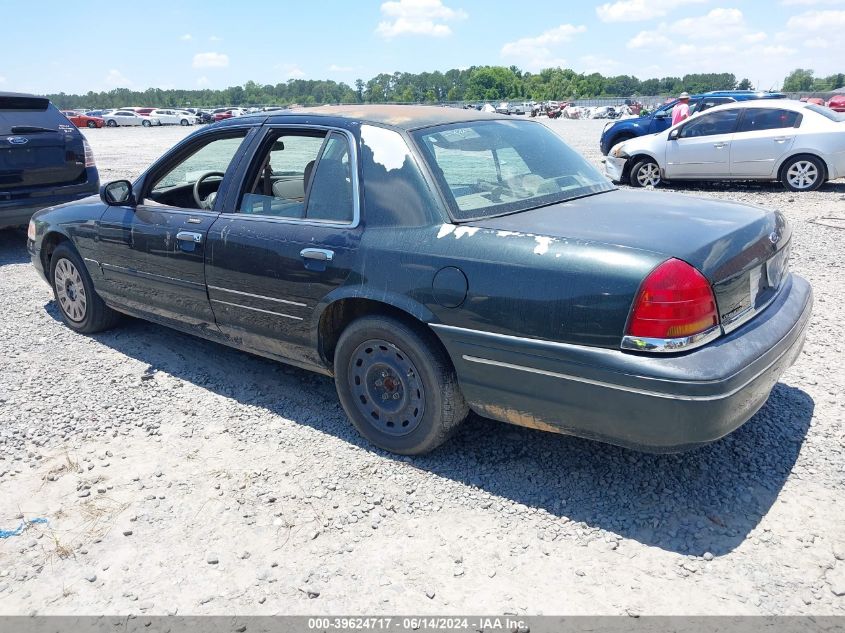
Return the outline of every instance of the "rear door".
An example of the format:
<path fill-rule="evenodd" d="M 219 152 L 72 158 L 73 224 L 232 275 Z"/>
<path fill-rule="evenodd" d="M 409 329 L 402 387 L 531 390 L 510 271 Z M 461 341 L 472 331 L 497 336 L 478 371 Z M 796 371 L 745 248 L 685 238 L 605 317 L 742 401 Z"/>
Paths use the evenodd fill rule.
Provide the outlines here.
<path fill-rule="evenodd" d="M 245 128 L 230 128 L 203 135 L 177 150 L 172 157 L 153 167 L 138 185 L 138 203 L 136 207 L 109 206 L 98 224 L 100 260 L 104 276 L 103 293 L 134 310 L 196 326 L 211 326 L 214 322 L 206 293 L 204 265 L 208 230 L 218 215 L 216 194 L 223 193 L 241 153 L 240 149 L 249 130 Z M 199 198 L 208 202 L 201 206 L 194 197 L 195 185 Z"/>
<path fill-rule="evenodd" d="M 772 107 L 768 108 L 745 108 L 731 146 L 730 167 L 732 177 L 770 177 L 774 175 L 774 168 L 794 144 L 796 134 L 801 123 L 802 116 L 799 112 Z"/>
<path fill-rule="evenodd" d="M 84 141 L 80 132 L 46 98 L 0 95 L 0 201 L 14 198 L 15 194 L 23 190 L 49 185 L 68 185 L 85 182 L 86 177 Z"/>
<path fill-rule="evenodd" d="M 667 179 L 684 178 L 730 177 L 730 149 L 740 111 L 738 108 L 705 113 L 691 119 L 680 127 L 678 137 L 667 141 L 665 175 Z"/>
<path fill-rule="evenodd" d="M 237 195 L 233 197 L 231 212 L 225 208 L 208 235 L 208 261 L 206 272 L 209 296 L 216 321 L 222 331 L 245 345 L 294 360 L 317 362 L 311 336 L 312 318 L 316 307 L 325 296 L 344 283 L 352 268 L 361 234 L 357 166 L 353 137 L 346 131 L 315 127 L 268 128 L 254 155 Z"/>

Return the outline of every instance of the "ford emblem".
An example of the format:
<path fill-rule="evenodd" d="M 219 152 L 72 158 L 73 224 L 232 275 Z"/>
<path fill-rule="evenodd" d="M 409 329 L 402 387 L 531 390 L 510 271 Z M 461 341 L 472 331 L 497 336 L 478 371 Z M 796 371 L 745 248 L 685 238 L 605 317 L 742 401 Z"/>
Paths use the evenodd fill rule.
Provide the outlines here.
<path fill-rule="evenodd" d="M 7 137 L 8 142 L 13 145 L 23 145 L 28 143 L 29 139 L 24 137 L 16 136 Z"/>

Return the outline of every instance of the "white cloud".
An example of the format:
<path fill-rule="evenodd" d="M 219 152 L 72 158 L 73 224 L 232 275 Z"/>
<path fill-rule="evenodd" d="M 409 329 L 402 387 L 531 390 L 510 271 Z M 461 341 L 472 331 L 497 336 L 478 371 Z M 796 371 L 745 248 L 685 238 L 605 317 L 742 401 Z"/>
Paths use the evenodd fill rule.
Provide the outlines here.
<path fill-rule="evenodd" d="M 352 66 L 343 66 L 335 64 L 331 64 L 327 69 L 331 72 L 351 72 L 356 69 Z"/>
<path fill-rule="evenodd" d="M 585 73 L 589 73 L 598 72 L 605 75 L 612 75 L 617 74 L 620 66 L 620 62 L 613 58 L 590 55 L 579 57 L 580 66 L 580 70 Z"/>
<path fill-rule="evenodd" d="M 832 47 L 834 45 L 829 40 L 821 37 L 815 37 L 804 41 L 804 45 L 809 48 L 822 49 L 827 49 Z"/>
<path fill-rule="evenodd" d="M 628 22 L 652 20 L 657 17 L 665 16 L 672 10 L 685 5 L 702 3 L 708 0 L 619 0 L 612 3 L 606 3 L 596 7 L 596 12 L 600 20 L 607 22 Z"/>
<path fill-rule="evenodd" d="M 837 32 L 837 29 L 845 29 L 845 10 L 823 10 L 821 11 L 810 11 L 797 15 L 791 17 L 787 22 L 787 30 L 792 31 L 813 32 L 818 31 Z"/>
<path fill-rule="evenodd" d="M 209 37 L 209 41 L 214 42 L 218 42 L 222 41 L 222 38 L 218 36 L 214 35 L 212 35 Z"/>
<path fill-rule="evenodd" d="M 209 80 L 206 76 L 202 76 L 198 78 L 197 77 L 196 84 L 198 87 L 207 87 L 211 84 Z"/>
<path fill-rule="evenodd" d="M 691 47 L 690 53 L 709 54 L 713 52 L 715 42 L 727 52 L 735 50 L 735 41 L 740 40 L 748 45 L 760 42 L 767 38 L 767 34 L 761 31 L 755 32 L 750 30 L 746 23 L 742 12 L 737 9 L 717 8 L 702 16 L 685 18 L 671 23 L 661 23 L 656 30 L 641 31 L 628 41 L 627 47 L 631 49 L 645 49 L 650 48 L 671 49 L 675 52 L 684 51 Z M 694 47 L 690 42 L 696 43 Z"/>
<path fill-rule="evenodd" d="M 225 54 L 212 52 L 194 54 L 192 66 L 195 68 L 225 68 L 229 66 L 229 57 Z"/>
<path fill-rule="evenodd" d="M 672 42 L 668 37 L 656 31 L 639 31 L 627 44 L 627 48 L 634 49 L 662 47 L 668 48 L 672 46 Z"/>
<path fill-rule="evenodd" d="M 306 73 L 300 68 L 295 65 L 288 70 L 287 75 L 287 79 L 301 79 L 306 77 Z"/>
<path fill-rule="evenodd" d="M 127 87 L 131 86 L 132 82 L 117 69 L 110 69 L 104 80 L 106 85 L 110 88 Z"/>
<path fill-rule="evenodd" d="M 451 35 L 452 31 L 447 22 L 465 19 L 469 16 L 461 9 L 453 9 L 444 5 L 441 0 L 396 0 L 382 3 L 380 10 L 385 19 L 379 23 L 376 29 L 376 33 L 386 39 L 390 39 L 402 34 L 422 35 L 436 37 L 443 37 Z"/>
<path fill-rule="evenodd" d="M 770 46 L 766 46 L 762 47 L 761 52 L 767 57 L 779 57 L 792 55 L 797 52 L 796 49 L 781 45 L 774 45 Z"/>
<path fill-rule="evenodd" d="M 569 42 L 576 35 L 586 31 L 586 27 L 582 25 L 561 24 L 536 36 L 521 38 L 512 42 L 504 43 L 500 53 L 502 58 L 508 59 L 520 63 L 529 70 L 538 70 L 542 68 L 561 66 L 565 66 L 566 60 L 555 56 L 555 51 L 562 44 Z"/>
<path fill-rule="evenodd" d="M 834 5 L 838 5 L 845 4 L 845 0 L 781 0 L 781 5 L 786 6 L 803 6 Z"/>
<path fill-rule="evenodd" d="M 183 34 L 179 39 L 183 41 L 189 41 L 193 39 L 191 34 Z"/>

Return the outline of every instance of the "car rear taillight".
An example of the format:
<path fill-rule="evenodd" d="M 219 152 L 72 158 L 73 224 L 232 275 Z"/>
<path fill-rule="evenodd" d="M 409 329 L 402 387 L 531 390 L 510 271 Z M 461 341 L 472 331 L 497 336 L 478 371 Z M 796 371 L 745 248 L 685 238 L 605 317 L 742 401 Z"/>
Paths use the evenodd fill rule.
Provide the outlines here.
<path fill-rule="evenodd" d="M 87 140 L 83 138 L 84 150 L 85 168 L 91 167 L 95 167 L 96 165 L 93 152 Z"/>
<path fill-rule="evenodd" d="M 644 281 L 635 300 L 626 331 L 627 336 L 640 338 L 671 339 L 689 337 L 708 330 L 719 324 L 719 319 L 714 295 L 708 280 L 694 267 L 678 259 L 669 259 L 651 272 Z"/>

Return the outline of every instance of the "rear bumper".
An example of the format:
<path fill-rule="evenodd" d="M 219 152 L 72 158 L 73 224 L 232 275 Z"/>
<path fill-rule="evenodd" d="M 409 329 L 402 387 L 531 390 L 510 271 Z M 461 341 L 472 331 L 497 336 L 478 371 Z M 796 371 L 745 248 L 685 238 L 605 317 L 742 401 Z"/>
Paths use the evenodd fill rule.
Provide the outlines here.
<path fill-rule="evenodd" d="M 704 347 L 686 353 L 660 357 L 521 338 L 433 324 L 453 360 L 466 399 L 478 414 L 511 423 L 590 438 L 651 452 L 677 452 L 717 440 L 742 425 L 765 403 L 773 386 L 801 352 L 812 309 L 812 289 L 806 281 L 792 274 L 785 282 L 774 302 L 753 320 Z"/>
<path fill-rule="evenodd" d="M 0 229 L 19 226 L 27 224 L 34 213 L 40 209 L 78 200 L 99 193 L 99 176 L 96 168 L 87 168 L 87 182 L 78 184 L 56 187 L 47 186 L 22 192 L 15 192 L 6 196 L 16 196 L 10 199 L 4 199 L 4 193 L 0 191 Z"/>

